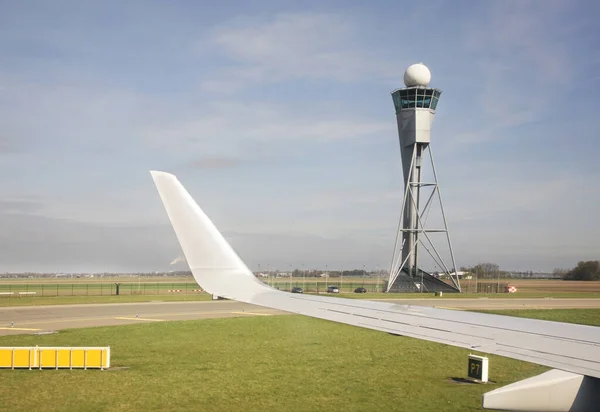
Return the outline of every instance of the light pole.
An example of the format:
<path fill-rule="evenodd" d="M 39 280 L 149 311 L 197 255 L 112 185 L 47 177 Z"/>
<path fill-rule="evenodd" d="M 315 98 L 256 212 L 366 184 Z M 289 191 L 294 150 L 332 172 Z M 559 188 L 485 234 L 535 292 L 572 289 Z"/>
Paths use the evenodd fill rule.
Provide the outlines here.
<path fill-rule="evenodd" d="M 292 264 L 290 264 L 290 293 L 292 289 L 292 283 L 293 275 Z"/>
<path fill-rule="evenodd" d="M 325 281 L 326 285 L 326 290 L 328 287 L 328 275 L 329 277 L 328 270 L 328 265 L 326 265 L 325 277 L 326 283 Z"/>
<path fill-rule="evenodd" d="M 366 274 L 365 265 L 363 265 L 363 271 L 362 276 L 363 280 L 362 284 L 363 286 L 361 287 L 364 287 L 365 277 L 366 279 Z"/>
<path fill-rule="evenodd" d="M 497 273 L 497 286 L 496 293 L 499 293 L 499 289 L 500 279 L 499 281 L 500 270 L 498 270 Z"/>
<path fill-rule="evenodd" d="M 379 265 L 377 265 L 376 268 L 377 277 L 376 292 L 379 293 L 379 284 L 380 280 Z"/>
<path fill-rule="evenodd" d="M 343 284 L 343 267 L 340 271 L 340 292 L 342 292 Z"/>
<path fill-rule="evenodd" d="M 306 279 L 306 271 L 303 263 L 301 266 L 303 274 L 303 289 L 306 289 L 306 283 L 305 285 Z"/>

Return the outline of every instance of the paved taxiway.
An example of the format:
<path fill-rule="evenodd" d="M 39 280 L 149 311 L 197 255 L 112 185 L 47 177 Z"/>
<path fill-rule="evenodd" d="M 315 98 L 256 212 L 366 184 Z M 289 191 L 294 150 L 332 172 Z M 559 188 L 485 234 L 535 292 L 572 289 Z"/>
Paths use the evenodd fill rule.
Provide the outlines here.
<path fill-rule="evenodd" d="M 0 335 L 47 332 L 70 328 L 118 325 L 176 320 L 190 320 L 242 316 L 266 316 L 286 313 L 239 302 L 222 300 L 218 301 L 170 302 L 155 302 L 112 304 L 90 304 L 6 307 L 0 308 Z M 499 299 L 451 299 L 432 299 L 384 300 L 393 303 L 467 310 L 484 309 L 535 309 L 600 308 L 600 299 L 521 299 L 517 298 Z"/>
<path fill-rule="evenodd" d="M 216 318 L 240 316 L 263 316 L 282 313 L 274 310 L 232 301 L 157 302 L 111 304 L 91 304 L 6 307 L 0 308 L 0 335 L 23 333 L 33 333 L 59 330 L 69 328 L 122 325 L 135 323 L 156 322 L 175 320 L 194 320 L 206 318 Z"/>

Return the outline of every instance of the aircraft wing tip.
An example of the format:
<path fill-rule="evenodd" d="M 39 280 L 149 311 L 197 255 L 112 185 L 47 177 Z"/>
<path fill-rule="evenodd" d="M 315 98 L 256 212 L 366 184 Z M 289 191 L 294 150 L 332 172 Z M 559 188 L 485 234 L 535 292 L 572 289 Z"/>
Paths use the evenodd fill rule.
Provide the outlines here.
<path fill-rule="evenodd" d="M 175 175 L 172 174 L 167 172 L 155 170 L 151 170 L 150 173 L 153 179 L 155 180 L 163 178 L 170 179 L 176 179 Z"/>

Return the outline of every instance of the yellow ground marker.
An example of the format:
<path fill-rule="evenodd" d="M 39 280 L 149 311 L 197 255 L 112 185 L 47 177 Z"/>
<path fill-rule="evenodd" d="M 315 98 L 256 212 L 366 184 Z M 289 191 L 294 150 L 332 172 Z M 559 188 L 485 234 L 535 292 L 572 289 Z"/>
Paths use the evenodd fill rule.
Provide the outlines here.
<path fill-rule="evenodd" d="M 0 330 L 9 330 L 26 331 L 40 331 L 41 329 L 26 328 L 12 327 L 0 327 Z"/>
<path fill-rule="evenodd" d="M 272 315 L 267 313 L 249 312 L 243 312 L 235 311 L 230 313 L 235 314 L 250 315 L 265 316 L 270 316 Z"/>
<path fill-rule="evenodd" d="M 117 317 L 114 319 L 123 320 L 132 320 L 147 321 L 151 321 L 156 322 L 165 321 L 162 319 L 151 319 L 147 318 L 129 317 Z"/>

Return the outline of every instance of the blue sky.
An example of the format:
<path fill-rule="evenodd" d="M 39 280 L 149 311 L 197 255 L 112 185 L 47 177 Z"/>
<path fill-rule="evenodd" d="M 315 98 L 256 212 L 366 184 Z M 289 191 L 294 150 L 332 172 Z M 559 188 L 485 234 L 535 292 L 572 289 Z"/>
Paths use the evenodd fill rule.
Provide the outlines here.
<path fill-rule="evenodd" d="M 495 1 L 370 2 L 334 1 L 246 1 L 0 2 L 0 271 L 112 271 L 167 270 L 180 250 L 148 173 L 152 168 L 175 173 L 252 268 L 325 267 L 389 267 L 402 197 L 402 176 L 391 90 L 402 86 L 403 70 L 414 62 L 424 62 L 432 70 L 432 85 L 443 90 L 433 129 L 432 145 L 458 266 L 492 260 L 506 269 L 541 270 L 574 266 L 578 260 L 600 259 L 600 185 L 598 123 L 600 78 L 600 37 L 597 23 L 600 7 L 595 1 Z"/>

